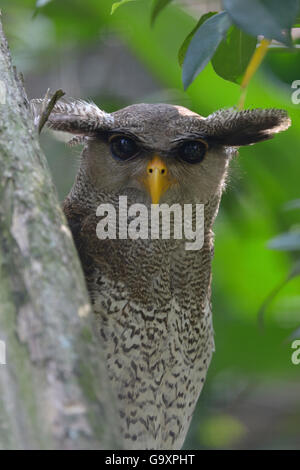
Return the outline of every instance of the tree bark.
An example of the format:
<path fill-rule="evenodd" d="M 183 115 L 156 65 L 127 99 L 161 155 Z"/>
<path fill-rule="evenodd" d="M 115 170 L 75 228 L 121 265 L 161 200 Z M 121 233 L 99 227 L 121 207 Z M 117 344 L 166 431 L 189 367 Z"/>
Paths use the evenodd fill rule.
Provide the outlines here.
<path fill-rule="evenodd" d="M 92 313 L 80 264 L 70 232 L 58 201 L 45 158 L 39 146 L 38 135 L 33 123 L 29 105 L 21 79 L 11 65 L 10 53 L 0 24 L 0 77 L 1 93 L 0 116 L 0 340 L 6 344 L 6 365 L 0 364 L 0 449 L 61 449 L 120 448 L 116 413 L 112 401 L 100 344 L 94 331 Z"/>

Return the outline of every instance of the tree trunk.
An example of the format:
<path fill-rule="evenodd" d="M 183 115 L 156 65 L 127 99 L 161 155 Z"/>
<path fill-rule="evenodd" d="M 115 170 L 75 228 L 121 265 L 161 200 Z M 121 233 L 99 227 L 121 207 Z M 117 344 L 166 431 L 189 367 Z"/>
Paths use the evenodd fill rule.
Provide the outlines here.
<path fill-rule="evenodd" d="M 92 314 L 81 268 L 69 229 L 59 204 L 46 161 L 39 145 L 37 132 L 33 124 L 28 101 L 20 78 L 12 67 L 7 43 L 0 23 L 0 329 L 1 351 L 6 344 L 6 365 L 0 364 L 0 449 L 39 449 L 120 448 L 116 413 L 112 402 L 100 344 L 94 332 Z"/>

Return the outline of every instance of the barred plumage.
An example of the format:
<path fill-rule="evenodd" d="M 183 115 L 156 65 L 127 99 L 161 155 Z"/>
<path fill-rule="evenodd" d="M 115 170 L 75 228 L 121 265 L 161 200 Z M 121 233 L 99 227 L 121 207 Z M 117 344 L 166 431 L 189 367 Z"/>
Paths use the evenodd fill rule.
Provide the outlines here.
<path fill-rule="evenodd" d="M 96 318 L 100 341 L 104 348 L 107 367 L 120 418 L 119 424 L 126 449 L 179 449 L 183 444 L 195 406 L 203 385 L 214 348 L 211 308 L 211 263 L 213 255 L 213 223 L 217 214 L 230 160 L 234 155 L 238 146 L 258 142 L 289 126 L 290 121 L 285 112 L 280 110 L 253 110 L 239 112 L 233 109 L 218 111 L 205 119 L 185 108 L 163 104 L 155 105 L 134 105 L 109 115 L 99 110 L 95 105 L 80 101 L 56 103 L 48 123 L 50 127 L 76 134 L 75 143 L 84 141 L 80 168 L 74 185 L 64 203 L 64 209 L 80 256 Z M 119 196 L 126 195 L 130 204 L 141 203 L 151 209 L 151 199 L 143 182 L 151 174 L 148 170 L 152 163 L 155 171 L 163 167 L 160 178 L 169 177 L 168 188 L 161 194 L 161 202 L 169 204 L 204 204 L 204 244 L 200 251 L 185 250 L 185 239 L 112 239 L 98 240 L 96 233 L 98 218 L 95 212 L 100 203 L 110 203 L 117 211 Z M 140 153 L 121 162 L 114 154 L 110 138 L 121 135 L 127 151 L 137 145 Z M 190 152 L 206 151 L 205 155 L 196 165 L 182 159 L 182 142 L 190 142 Z M 37 116 L 41 100 L 34 100 L 32 104 Z"/>

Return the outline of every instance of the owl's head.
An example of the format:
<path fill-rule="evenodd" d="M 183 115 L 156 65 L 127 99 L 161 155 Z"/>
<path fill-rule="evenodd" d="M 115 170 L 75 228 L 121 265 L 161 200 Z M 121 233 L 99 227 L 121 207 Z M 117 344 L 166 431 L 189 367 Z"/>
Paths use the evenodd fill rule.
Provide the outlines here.
<path fill-rule="evenodd" d="M 205 118 L 183 107 L 164 104 L 136 104 L 110 114 L 104 112 L 95 105 L 79 100 L 61 100 L 55 106 L 48 120 L 48 126 L 54 129 L 71 133 L 76 135 L 76 141 L 84 140 L 85 146 L 82 156 L 81 168 L 95 190 L 121 195 L 133 194 L 136 201 L 148 203 L 169 202 L 204 202 L 222 191 L 230 159 L 240 146 L 253 144 L 273 137 L 275 133 L 285 130 L 290 126 L 290 120 L 285 111 L 276 109 L 258 109 L 239 111 L 232 109 L 219 110 Z M 37 120 L 42 100 L 32 100 L 32 106 Z"/>

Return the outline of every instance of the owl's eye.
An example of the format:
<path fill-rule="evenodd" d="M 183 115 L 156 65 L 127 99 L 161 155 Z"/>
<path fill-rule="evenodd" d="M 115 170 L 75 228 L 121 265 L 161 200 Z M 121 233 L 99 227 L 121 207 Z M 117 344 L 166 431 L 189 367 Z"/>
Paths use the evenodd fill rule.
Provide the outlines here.
<path fill-rule="evenodd" d="M 116 136 L 111 138 L 110 143 L 110 147 L 112 155 L 117 159 L 122 160 L 126 160 L 131 158 L 135 156 L 138 152 L 138 147 L 135 141 L 132 139 L 128 137 L 122 136 Z"/>
<path fill-rule="evenodd" d="M 193 141 L 188 141 L 182 144 L 181 145 L 178 150 L 178 155 L 180 159 L 188 163 L 193 164 L 200 163 L 203 159 L 208 148 L 208 144 L 204 141 L 200 140 L 195 140 Z"/>

